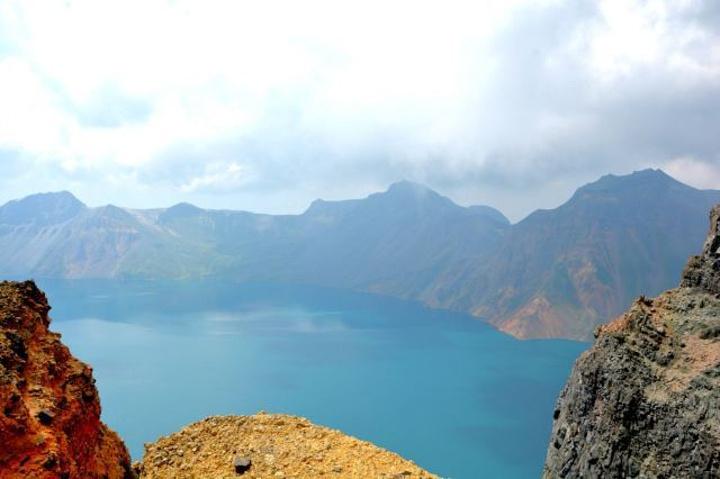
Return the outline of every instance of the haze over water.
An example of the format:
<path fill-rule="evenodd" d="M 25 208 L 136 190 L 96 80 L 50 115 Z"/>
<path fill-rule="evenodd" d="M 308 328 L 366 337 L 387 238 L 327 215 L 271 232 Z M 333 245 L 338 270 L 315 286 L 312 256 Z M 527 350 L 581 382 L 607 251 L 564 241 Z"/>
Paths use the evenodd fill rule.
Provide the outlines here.
<path fill-rule="evenodd" d="M 206 416 L 220 414 L 251 414 L 261 411 L 294 414 L 372 442 L 400 454 L 445 478 L 499 477 L 508 478 L 538 477 L 543 463 L 556 398 L 577 355 L 588 346 L 584 343 L 551 340 L 519 342 L 466 315 L 426 309 L 416 304 L 379 296 L 310 287 L 201 281 L 184 282 L 77 281 L 40 280 L 53 308 L 51 329 L 60 332 L 74 354 L 94 367 L 102 402 L 104 420 L 122 435 L 136 459 L 141 457 L 143 444 Z"/>

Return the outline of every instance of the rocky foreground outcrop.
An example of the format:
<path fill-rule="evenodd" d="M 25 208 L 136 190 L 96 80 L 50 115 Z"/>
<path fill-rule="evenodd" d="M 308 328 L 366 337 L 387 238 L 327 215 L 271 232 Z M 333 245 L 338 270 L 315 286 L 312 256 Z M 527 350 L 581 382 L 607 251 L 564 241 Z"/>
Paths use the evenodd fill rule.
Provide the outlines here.
<path fill-rule="evenodd" d="M 623 316 L 597 330 L 595 345 L 579 358 L 566 386 L 561 393 L 554 415 L 554 423 L 544 471 L 545 478 L 720 478 L 720 205 L 711 211 L 711 227 L 702 255 L 691 258 L 683 274 L 680 287 L 652 299 L 639 298 Z"/>
<path fill-rule="evenodd" d="M 338 431 L 315 425 L 302 418 L 284 415 L 261 414 L 253 416 L 236 416 L 210 417 L 189 426 L 178 432 L 147 445 L 143 461 L 135 467 L 141 477 L 149 479 L 178 478 L 250 478 L 323 478 L 428 479 L 436 477 L 397 455 L 382 449 L 370 443 L 347 436 Z"/>
<path fill-rule="evenodd" d="M 100 421 L 100 403 L 91 368 L 73 357 L 58 335 L 49 331 L 48 303 L 45 296 L 33 282 L 0 282 L 0 478 L 131 478 L 132 473 L 128 451 L 118 436 Z"/>

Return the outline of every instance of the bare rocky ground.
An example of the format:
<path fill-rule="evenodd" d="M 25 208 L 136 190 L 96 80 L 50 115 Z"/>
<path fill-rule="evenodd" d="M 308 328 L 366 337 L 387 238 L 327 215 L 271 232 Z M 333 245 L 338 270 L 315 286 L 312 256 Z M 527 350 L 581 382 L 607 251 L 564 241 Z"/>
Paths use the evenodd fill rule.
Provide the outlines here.
<path fill-rule="evenodd" d="M 397 455 L 369 443 L 346 435 L 338 431 L 315 425 L 303 418 L 261 413 L 253 416 L 218 416 L 205 419 L 147 445 L 143 460 L 135 465 L 136 472 L 144 479 L 247 478 L 289 479 L 294 478 L 362 478 L 393 479 L 432 478 L 436 477 Z"/>
<path fill-rule="evenodd" d="M 554 423 L 544 471 L 544 478 L 720 478 L 720 205 L 711 212 L 711 227 L 702 255 L 691 258 L 684 272 L 680 287 L 652 299 L 641 298 L 621 317 L 597 330 L 595 345 L 579 358 L 554 410 Z"/>

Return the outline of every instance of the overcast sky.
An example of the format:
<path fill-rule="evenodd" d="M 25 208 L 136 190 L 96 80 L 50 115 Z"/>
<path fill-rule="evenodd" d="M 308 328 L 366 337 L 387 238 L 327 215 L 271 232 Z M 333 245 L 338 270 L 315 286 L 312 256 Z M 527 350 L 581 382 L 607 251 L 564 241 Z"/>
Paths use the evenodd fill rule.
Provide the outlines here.
<path fill-rule="evenodd" d="M 537 207 L 554 207 L 568 198 L 576 187 L 607 173 L 626 173 L 646 167 L 660 167 L 681 180 L 698 187 L 720 188 L 720 1 L 451 1 L 207 1 L 0 1 L 0 202 L 38 191 L 69 189 L 90 205 L 112 203 L 134 207 L 167 206 L 184 200 L 203 206 L 270 212 L 300 212 L 315 198 L 335 199 L 363 196 L 402 178 L 422 182 L 462 204 L 491 204 L 516 221 Z"/>

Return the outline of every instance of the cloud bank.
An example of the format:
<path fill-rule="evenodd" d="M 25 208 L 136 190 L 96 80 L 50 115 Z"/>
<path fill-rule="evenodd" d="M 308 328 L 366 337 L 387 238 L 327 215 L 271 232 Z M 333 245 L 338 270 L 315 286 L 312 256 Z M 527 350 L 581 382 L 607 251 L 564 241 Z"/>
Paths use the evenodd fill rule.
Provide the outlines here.
<path fill-rule="evenodd" d="M 547 1 L 337 2 L 65 1 L 53 2 L 10 0 L 0 4 L 0 201 L 41 190 L 69 189 L 91 204 L 110 202 L 130 206 L 161 206 L 187 200 L 208 207 L 228 207 L 271 212 L 300 212 L 315 198 L 343 198 L 367 194 L 401 178 L 423 182 L 464 204 L 488 203 L 518 219 L 537 207 L 552 207 L 565 200 L 576 186 L 608 172 L 623 173 L 646 167 L 662 167 L 681 180 L 700 187 L 720 188 L 720 7 L 714 1 L 668 0 Z"/>

